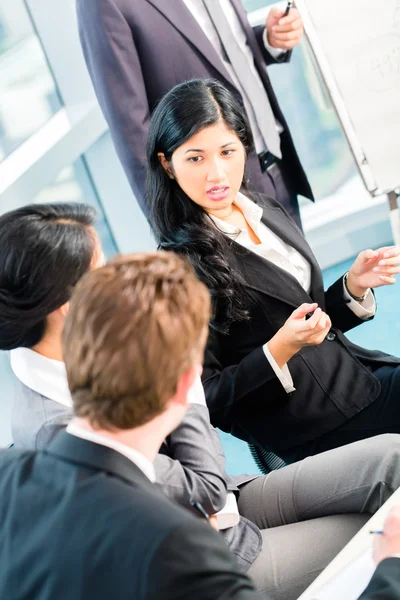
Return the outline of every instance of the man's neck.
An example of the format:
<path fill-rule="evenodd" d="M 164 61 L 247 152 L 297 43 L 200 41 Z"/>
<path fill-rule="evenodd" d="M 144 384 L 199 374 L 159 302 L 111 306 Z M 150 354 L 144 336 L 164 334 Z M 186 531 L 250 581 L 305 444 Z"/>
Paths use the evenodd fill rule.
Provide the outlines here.
<path fill-rule="evenodd" d="M 103 429 L 94 428 L 87 419 L 75 417 L 72 422 L 76 426 L 96 434 L 123 445 L 140 453 L 153 463 L 161 445 L 170 432 L 172 428 L 165 427 L 165 422 L 160 422 L 158 417 L 142 426 L 128 430 L 117 430 L 111 431 Z"/>

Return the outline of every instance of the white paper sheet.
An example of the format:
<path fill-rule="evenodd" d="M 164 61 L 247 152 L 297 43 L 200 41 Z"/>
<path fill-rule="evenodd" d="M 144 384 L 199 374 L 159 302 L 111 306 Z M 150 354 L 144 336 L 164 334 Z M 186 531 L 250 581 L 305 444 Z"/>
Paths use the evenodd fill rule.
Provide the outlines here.
<path fill-rule="evenodd" d="M 356 600 L 367 586 L 375 570 L 375 564 L 372 557 L 372 547 L 360 555 L 344 569 L 330 581 L 317 591 L 313 596 L 313 600 Z"/>

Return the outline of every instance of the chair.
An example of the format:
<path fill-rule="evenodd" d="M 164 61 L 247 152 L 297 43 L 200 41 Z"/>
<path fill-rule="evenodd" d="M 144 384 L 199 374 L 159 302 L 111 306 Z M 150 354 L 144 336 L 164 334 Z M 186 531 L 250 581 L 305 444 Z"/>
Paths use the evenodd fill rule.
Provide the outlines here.
<path fill-rule="evenodd" d="M 272 452 L 260 448 L 251 444 L 248 444 L 251 454 L 257 466 L 263 474 L 267 474 L 274 470 L 276 470 L 286 466 L 287 463 L 282 459 Z"/>

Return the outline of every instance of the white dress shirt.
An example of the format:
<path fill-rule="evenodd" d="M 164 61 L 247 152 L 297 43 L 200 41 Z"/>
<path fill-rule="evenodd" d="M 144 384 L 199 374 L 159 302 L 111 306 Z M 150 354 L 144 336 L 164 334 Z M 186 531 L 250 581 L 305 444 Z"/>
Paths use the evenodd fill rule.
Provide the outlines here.
<path fill-rule="evenodd" d="M 281 239 L 261 221 L 263 211 L 262 207 L 256 204 L 239 192 L 234 203 L 239 207 L 249 225 L 261 243 L 256 245 L 250 238 L 246 229 L 241 229 L 225 221 L 211 215 L 210 216 L 219 229 L 240 245 L 266 259 L 283 269 L 295 277 L 304 290 L 309 294 L 311 285 L 311 267 L 307 260 L 295 249 L 287 244 Z M 374 297 L 370 289 L 362 305 L 356 301 L 348 294 L 343 280 L 343 295 L 348 303 L 349 308 L 361 319 L 366 319 L 371 317 L 375 314 L 376 306 Z M 291 374 L 286 364 L 280 369 L 265 343 L 263 347 L 265 355 L 279 380 L 287 393 L 295 391 Z"/>
<path fill-rule="evenodd" d="M 141 453 L 134 449 L 126 445 L 111 439 L 96 432 L 87 430 L 72 422 L 67 427 L 66 431 L 70 434 L 75 436 L 110 448 L 125 456 L 130 460 L 147 476 L 150 481 L 154 483 L 156 479 L 154 466 L 150 460 Z"/>
<path fill-rule="evenodd" d="M 258 154 L 266 150 L 266 145 L 256 120 L 252 106 L 248 101 L 245 91 L 236 76 L 231 64 L 224 58 L 219 38 L 205 6 L 200 0 L 183 0 L 186 6 L 209 40 L 214 47 L 232 80 L 237 88 L 241 93 L 253 135 L 255 148 Z M 254 76 L 263 92 L 266 93 L 254 63 L 254 57 L 252 51 L 248 45 L 245 33 L 233 7 L 230 0 L 214 0 L 219 1 L 226 17 L 231 27 L 232 32 L 248 62 L 250 70 Z M 269 45 L 265 31 L 264 36 L 264 45 L 273 58 L 280 56 L 286 50 L 276 49 Z M 276 121 L 276 126 L 279 133 L 282 133 L 283 129 L 281 125 Z"/>

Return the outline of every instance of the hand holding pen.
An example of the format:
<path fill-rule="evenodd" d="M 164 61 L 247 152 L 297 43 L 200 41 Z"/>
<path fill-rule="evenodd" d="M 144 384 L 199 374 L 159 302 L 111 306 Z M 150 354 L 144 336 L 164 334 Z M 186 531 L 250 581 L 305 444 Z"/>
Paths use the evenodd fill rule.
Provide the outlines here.
<path fill-rule="evenodd" d="M 266 29 L 267 39 L 270 46 L 285 51 L 290 50 L 300 43 L 303 33 L 303 22 L 300 14 L 294 6 L 294 2 L 289 0 L 284 11 L 276 7 L 271 8 L 266 21 Z"/>
<path fill-rule="evenodd" d="M 390 510 L 387 516 L 382 530 L 371 531 L 375 536 L 373 547 L 373 554 L 375 562 L 378 564 L 386 558 L 393 557 L 400 557 L 400 507 L 395 507 Z"/>

